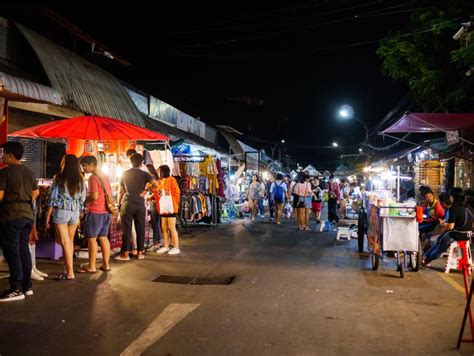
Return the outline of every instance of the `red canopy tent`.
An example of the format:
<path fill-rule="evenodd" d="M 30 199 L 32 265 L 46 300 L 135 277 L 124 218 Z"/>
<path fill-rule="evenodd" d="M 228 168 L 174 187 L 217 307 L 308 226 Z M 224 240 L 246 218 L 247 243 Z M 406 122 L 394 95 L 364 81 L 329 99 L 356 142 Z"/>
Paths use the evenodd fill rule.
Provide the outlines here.
<path fill-rule="evenodd" d="M 59 120 L 10 133 L 9 136 L 31 138 L 45 138 L 90 140 L 105 141 L 116 140 L 114 141 L 127 140 L 154 141 L 164 141 L 169 140 L 169 137 L 116 119 L 96 116 L 83 116 L 69 119 Z"/>
<path fill-rule="evenodd" d="M 393 125 L 381 132 L 384 133 L 409 133 L 407 132 L 418 133 L 443 132 L 459 130 L 467 130 L 474 129 L 474 113 L 456 113 L 452 114 L 436 113 L 407 113 Z"/>
<path fill-rule="evenodd" d="M 83 116 L 48 123 L 17 131 L 8 136 L 40 139 L 63 139 L 67 141 L 68 145 L 66 152 L 78 156 L 95 152 L 93 141 L 100 141 L 103 145 L 103 151 L 107 153 L 123 153 L 129 148 L 134 148 L 136 141 L 168 141 L 169 137 L 159 133 L 149 130 L 115 119 L 96 116 Z"/>

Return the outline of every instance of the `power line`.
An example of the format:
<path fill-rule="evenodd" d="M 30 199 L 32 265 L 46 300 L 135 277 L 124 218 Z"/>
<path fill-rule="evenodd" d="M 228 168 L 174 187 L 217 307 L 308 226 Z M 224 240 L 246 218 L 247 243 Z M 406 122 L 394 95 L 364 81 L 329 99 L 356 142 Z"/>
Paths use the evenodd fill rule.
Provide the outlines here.
<path fill-rule="evenodd" d="M 337 45 L 335 46 L 321 47 L 292 52 L 275 52 L 251 53 L 235 55 L 216 55 L 205 53 L 184 53 L 168 54 L 172 56 L 212 58 L 246 58 L 260 55 L 267 56 L 277 56 L 300 55 L 311 54 L 322 51 L 355 47 L 369 44 L 378 43 L 386 38 L 380 38 L 378 39 L 370 40 L 346 44 Z M 429 26 L 429 28 L 421 29 L 416 31 L 395 36 L 392 38 L 400 38 L 409 37 L 418 34 L 431 32 L 435 30 L 439 30 L 439 28 L 434 28 L 433 26 Z M 440 26 L 459 20 L 461 18 L 456 18 L 454 19 L 446 21 L 437 25 Z M 229 43 L 239 41 L 237 40 L 228 40 L 214 43 Z"/>
<path fill-rule="evenodd" d="M 379 3 L 377 0 L 372 2 L 368 3 L 330 11 L 299 17 L 293 18 L 278 24 L 288 24 L 307 19 L 320 17 L 338 13 L 351 10 L 370 6 Z M 255 27 L 268 26 L 272 24 L 260 23 L 248 24 L 244 25 L 229 27 L 198 30 L 194 30 L 173 32 L 170 33 L 184 34 L 197 33 L 220 32 L 235 31 L 235 30 L 244 29 L 251 27 Z M 352 19 L 353 17 L 347 18 Z"/>

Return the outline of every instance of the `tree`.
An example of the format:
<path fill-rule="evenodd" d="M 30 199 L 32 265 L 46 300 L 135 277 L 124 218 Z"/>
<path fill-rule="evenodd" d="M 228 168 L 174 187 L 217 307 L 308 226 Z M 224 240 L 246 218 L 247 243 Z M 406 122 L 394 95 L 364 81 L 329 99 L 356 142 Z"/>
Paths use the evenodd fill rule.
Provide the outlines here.
<path fill-rule="evenodd" d="M 472 42 L 467 44 L 460 44 L 452 38 L 460 27 L 460 23 L 468 21 L 474 13 L 474 2 L 466 0 L 448 0 L 428 1 L 415 0 L 410 3 L 412 8 L 420 8 L 411 16 L 409 25 L 404 30 L 389 34 L 379 45 L 377 53 L 382 60 L 382 72 L 393 80 L 406 83 L 419 107 L 422 111 L 473 111 L 474 95 L 472 91 L 472 79 L 465 75 L 474 58 L 474 46 Z"/>

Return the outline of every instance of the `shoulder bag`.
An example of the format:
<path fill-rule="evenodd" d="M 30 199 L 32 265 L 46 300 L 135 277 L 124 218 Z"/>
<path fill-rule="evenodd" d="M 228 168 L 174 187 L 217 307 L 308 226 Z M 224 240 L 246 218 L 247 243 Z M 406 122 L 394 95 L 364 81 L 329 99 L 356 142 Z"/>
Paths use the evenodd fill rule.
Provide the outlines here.
<path fill-rule="evenodd" d="M 96 174 L 93 175 L 98 178 L 100 184 L 103 191 L 104 195 L 105 204 L 107 212 L 108 212 L 114 216 L 118 216 L 118 212 L 111 198 L 107 192 L 104 184 L 102 179 Z"/>

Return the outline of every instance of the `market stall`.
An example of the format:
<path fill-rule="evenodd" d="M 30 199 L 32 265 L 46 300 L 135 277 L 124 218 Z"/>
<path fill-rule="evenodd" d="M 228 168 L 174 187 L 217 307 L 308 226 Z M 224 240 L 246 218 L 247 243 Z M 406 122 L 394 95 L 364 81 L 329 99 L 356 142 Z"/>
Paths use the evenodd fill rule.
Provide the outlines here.
<path fill-rule="evenodd" d="M 164 135 L 130 124 L 114 119 L 95 116 L 84 116 L 60 120 L 14 132 L 8 136 L 62 142 L 66 145 L 66 153 L 78 156 L 93 155 L 97 157 L 99 164 L 99 169 L 110 178 L 114 197 L 118 187 L 118 183 L 123 171 L 129 164 L 125 152 L 130 148 L 137 148 L 137 141 L 158 141 L 164 144 L 168 143 L 168 137 Z M 38 257 L 58 259 L 58 250 L 51 233 L 40 227 L 45 214 L 38 214 L 38 225 L 40 238 L 39 242 Z M 112 248 L 118 248 L 121 243 L 121 232 L 116 217 L 112 219 L 110 239 Z M 52 181 L 40 178 L 41 193 L 38 200 L 43 208 L 38 210 L 44 213 L 44 207 Z"/>

